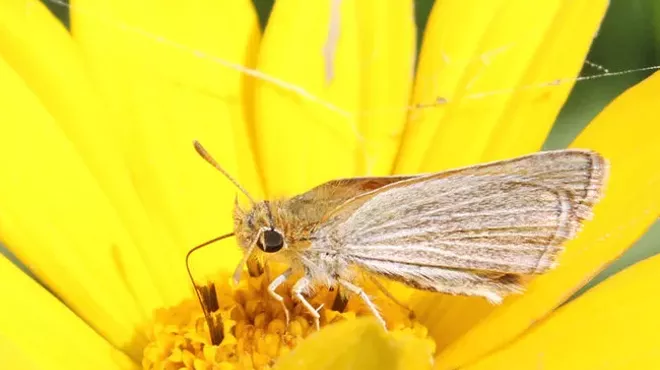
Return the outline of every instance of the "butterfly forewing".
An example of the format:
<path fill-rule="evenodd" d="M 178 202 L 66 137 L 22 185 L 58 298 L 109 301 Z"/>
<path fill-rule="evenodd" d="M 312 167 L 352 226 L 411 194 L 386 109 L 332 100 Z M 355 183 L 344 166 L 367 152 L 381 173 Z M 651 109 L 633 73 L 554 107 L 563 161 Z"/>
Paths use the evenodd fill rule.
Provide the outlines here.
<path fill-rule="evenodd" d="M 332 210 L 347 201 L 357 196 L 400 181 L 413 178 L 418 176 L 389 176 L 385 177 L 364 177 L 348 178 L 329 181 L 318 186 L 300 195 L 293 197 L 287 201 L 287 206 L 294 212 L 298 212 L 307 208 L 313 208 L 326 213 Z"/>
<path fill-rule="evenodd" d="M 412 176 L 390 176 L 388 177 L 364 177 L 333 180 L 320 185 L 304 193 L 287 200 L 284 206 L 300 220 L 304 220 L 310 227 L 318 225 L 324 216 L 342 204 L 360 195 L 377 189 L 384 186 L 400 181 L 412 178 Z"/>
<path fill-rule="evenodd" d="M 376 195 L 358 209 L 336 229 L 336 237 L 344 242 L 342 254 L 361 263 L 367 260 L 378 260 L 415 265 L 504 272 L 509 273 L 531 273 L 548 268 L 560 243 L 573 234 L 577 225 L 572 214 L 569 194 L 561 189 L 554 189 L 527 182 L 514 176 L 496 175 L 487 175 L 472 178 L 468 184 L 457 184 L 455 177 L 435 179 L 402 187 L 396 187 Z"/>
<path fill-rule="evenodd" d="M 340 250 L 339 255 L 367 271 L 401 281 L 417 288 L 467 294 L 478 294 L 490 291 L 500 292 L 516 290 L 517 274 L 541 273 L 552 267 L 563 243 L 576 235 L 582 220 L 590 216 L 592 206 L 599 199 L 606 174 L 606 164 L 600 156 L 590 151 L 566 150 L 539 153 L 519 158 L 401 180 L 361 194 L 347 201 L 325 216 L 314 234 L 319 240 L 312 248 Z M 465 283 L 472 281 L 472 289 L 466 285 L 451 287 Z"/>

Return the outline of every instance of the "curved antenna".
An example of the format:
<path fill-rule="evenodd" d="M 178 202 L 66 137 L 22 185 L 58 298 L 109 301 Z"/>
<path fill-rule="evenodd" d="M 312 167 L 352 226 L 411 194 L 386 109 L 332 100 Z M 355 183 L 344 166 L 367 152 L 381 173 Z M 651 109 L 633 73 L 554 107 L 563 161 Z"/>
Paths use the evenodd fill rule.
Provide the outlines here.
<path fill-rule="evenodd" d="M 215 161 L 200 143 L 196 140 L 194 140 L 193 143 L 196 150 L 198 154 L 210 164 L 218 170 L 230 181 L 252 202 L 250 203 L 256 204 L 255 200 L 252 197 L 246 190 Z"/>
<path fill-rule="evenodd" d="M 186 257 L 186 269 L 190 280 L 192 284 L 199 302 L 201 308 L 204 314 L 210 334 L 211 334 L 212 342 L 214 341 L 213 330 L 214 325 L 208 309 L 204 303 L 196 284 L 193 278 L 190 268 L 189 259 L 192 253 L 208 245 L 229 237 L 233 236 L 235 233 L 229 233 L 215 238 L 198 245 L 187 252 Z M 211 343 L 215 345 L 220 343 Z"/>

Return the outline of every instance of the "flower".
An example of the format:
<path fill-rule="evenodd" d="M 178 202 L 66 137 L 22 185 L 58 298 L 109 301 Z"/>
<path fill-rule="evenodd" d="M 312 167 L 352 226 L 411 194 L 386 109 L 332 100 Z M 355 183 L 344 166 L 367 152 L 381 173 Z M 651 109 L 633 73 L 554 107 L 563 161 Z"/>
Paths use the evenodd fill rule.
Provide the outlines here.
<path fill-rule="evenodd" d="M 48 290 L 1 258 L 3 304 L 0 328 L 5 368 L 138 368 L 156 339 L 148 335 L 181 329 L 167 312 L 192 314 L 191 291 L 182 260 L 189 248 L 230 229 L 235 187 L 206 165 L 192 150 L 192 140 L 200 140 L 241 184 L 256 198 L 293 195 L 332 178 L 434 171 L 538 151 L 569 92 L 607 6 L 607 1 L 485 2 L 478 9 L 459 1 L 437 2 L 430 17 L 416 70 L 414 28 L 411 2 L 307 2 L 281 0 L 276 3 L 263 37 L 250 1 L 177 3 L 175 7 L 131 2 L 71 1 L 72 33 L 68 33 L 37 0 L 10 0 L 0 3 L 0 76 L 2 181 L 0 185 L 0 238 Z M 654 368 L 660 361 L 653 344 L 658 325 L 654 279 L 660 260 L 653 257 L 615 275 L 577 299 L 565 303 L 575 291 L 634 242 L 657 217 L 660 201 L 657 188 L 660 147 L 654 141 L 659 129 L 653 120 L 660 79 L 657 73 L 619 97 L 592 122 L 570 146 L 595 149 L 611 161 L 611 176 L 604 198 L 578 238 L 568 243 L 558 268 L 529 282 L 523 295 L 508 297 L 501 306 L 492 306 L 479 299 L 406 291 L 406 300 L 435 343 L 434 362 L 423 356 L 426 332 L 410 322 L 414 335 L 385 334 L 369 318 L 343 320 L 305 338 L 278 362 L 279 368 L 476 368 Z M 199 275 L 221 272 L 228 276 L 241 257 L 237 247 L 215 248 L 196 268 Z M 205 369 L 207 357 L 191 358 L 172 349 L 170 363 Z M 263 287 L 262 279 L 243 281 L 245 293 Z M 218 279 L 218 292 L 235 294 Z"/>

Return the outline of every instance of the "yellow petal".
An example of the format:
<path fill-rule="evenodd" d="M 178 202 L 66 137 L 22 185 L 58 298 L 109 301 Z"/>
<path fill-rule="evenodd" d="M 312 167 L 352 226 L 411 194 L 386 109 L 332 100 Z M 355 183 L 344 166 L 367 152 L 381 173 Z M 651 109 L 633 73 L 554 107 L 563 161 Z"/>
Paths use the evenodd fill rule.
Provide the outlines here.
<path fill-rule="evenodd" d="M 269 196 L 297 194 L 327 180 L 367 173 L 389 173 L 403 123 L 411 81 L 411 71 L 414 54 L 414 28 L 411 1 L 390 1 L 386 7 L 378 1 L 345 2 L 327 0 L 314 2 L 289 0 L 275 2 L 261 47 L 258 68 L 264 73 L 286 83 L 275 84 L 268 81 L 260 81 L 257 86 L 256 105 L 256 125 L 259 158 Z"/>
<path fill-rule="evenodd" d="M 579 72 L 608 4 L 606 0 L 559 0 L 536 2 L 522 0 L 508 1 L 483 0 L 478 2 L 444 1 L 435 3 L 427 25 L 412 100 L 413 109 L 410 113 L 396 169 L 398 173 L 409 173 L 434 171 L 520 155 L 540 149 Z"/>
<path fill-rule="evenodd" d="M 657 338 L 660 326 L 657 314 L 660 310 L 660 300 L 654 298 L 660 295 L 660 287 L 657 282 L 657 273 L 660 268 L 660 256 L 656 256 L 638 263 L 611 277 L 588 292 L 560 309 L 516 341 L 465 369 L 506 369 L 510 368 L 551 370 L 568 369 L 594 370 L 655 369 L 660 368 L 660 355 Z"/>
<path fill-rule="evenodd" d="M 424 350 L 424 346 L 417 345 L 423 340 L 398 341 L 389 336 L 375 320 L 370 318 L 344 321 L 327 327 L 320 331 L 309 336 L 291 352 L 280 359 L 277 364 L 276 369 L 280 370 L 295 369 L 315 369 L 319 370 L 330 369 L 334 370 L 351 369 L 431 369 L 432 360 Z"/>
<path fill-rule="evenodd" d="M 367 156 L 363 175 L 387 175 L 391 173 L 394 160 L 399 148 L 408 109 L 401 109 L 408 105 L 412 86 L 415 63 L 415 51 L 416 35 L 412 1 L 390 0 L 386 2 L 373 0 L 356 2 L 359 28 L 359 58 L 361 86 L 361 100 L 359 108 L 359 124 L 362 140 L 361 144 L 366 153 L 359 153 L 357 160 L 360 161 L 362 155 Z"/>
<path fill-rule="evenodd" d="M 149 274 L 142 263 L 137 250 L 116 212 L 74 147 L 53 119 L 14 71 L 0 57 L 0 121 L 7 123 L 0 127 L 0 157 L 5 158 L 0 165 L 4 180 L 0 182 L 0 236 L 4 244 L 70 307 L 119 348 L 129 346 L 135 339 L 136 329 L 150 311 L 162 304 Z"/>
<path fill-rule="evenodd" d="M 318 183 L 337 177 L 354 176 L 359 171 L 355 159 L 359 149 L 357 137 L 359 130 L 357 119 L 354 115 L 360 104 L 359 55 L 355 6 L 345 1 L 338 6 L 329 0 L 311 2 L 291 0 L 283 0 L 275 3 L 269 18 L 269 24 L 265 31 L 259 55 L 258 69 L 266 74 L 273 76 L 318 97 L 317 100 L 300 96 L 267 82 L 257 82 L 255 114 L 257 153 L 264 177 L 267 194 L 272 197 L 299 193 Z M 330 37 L 337 32 L 341 32 L 342 37 Z"/>
<path fill-rule="evenodd" d="M 439 368 L 454 368 L 473 361 L 483 355 L 512 341 L 534 323 L 542 319 L 629 247 L 656 221 L 660 206 L 660 194 L 657 190 L 660 180 L 660 173 L 656 170 L 660 165 L 660 147 L 656 141 L 660 131 L 655 118 L 657 107 L 657 97 L 660 92 L 660 73 L 656 73 L 617 98 L 590 124 L 571 146 L 596 150 L 610 161 L 610 179 L 605 190 L 604 199 L 596 206 L 594 219 L 586 223 L 582 231 L 576 239 L 566 244 L 566 250 L 560 258 L 558 268 L 533 280 L 523 295 L 510 297 L 500 306 L 486 312 L 482 309 L 472 312 L 469 305 L 451 308 L 463 311 L 462 321 L 476 325 L 444 350 L 438 357 Z M 437 335 L 442 335 L 442 322 L 437 322 L 433 329 Z M 621 122 L 626 122 L 625 130 L 621 130 Z"/>
<path fill-rule="evenodd" d="M 58 300 L 4 257 L 0 255 L 0 294 L 3 298 L 0 318 L 0 361 L 5 369 L 39 369 L 43 370 L 78 369 L 138 369 L 137 365 L 124 354 L 115 348 Z"/>
<path fill-rule="evenodd" d="M 115 129 L 116 123 L 126 120 L 110 116 L 91 80 L 91 76 L 85 67 L 79 47 L 72 40 L 69 34 L 40 1 L 13 0 L 0 4 L 0 16 L 4 26 L 0 31 L 0 50 L 13 69 L 18 73 L 59 125 L 81 155 L 86 165 L 98 181 L 99 185 L 115 207 L 125 226 L 140 249 L 141 256 L 165 301 L 173 305 L 185 294 L 190 294 L 190 287 L 183 272 L 181 253 L 175 249 L 169 235 L 154 229 L 138 196 L 125 163 L 124 152 L 120 144 L 121 133 Z"/>
<path fill-rule="evenodd" d="M 261 196 L 260 183 L 249 140 L 248 125 L 251 119 L 252 101 L 249 79 L 229 64 L 253 66 L 259 39 L 258 20 L 250 0 L 184 2 L 167 5 L 160 1 L 114 1 L 80 0 L 71 2 L 72 31 L 90 65 L 99 88 L 113 109 L 132 114 L 114 127 L 123 133 L 123 144 L 135 186 L 157 230 L 172 237 L 177 246 L 179 266 L 183 267 L 183 254 L 195 245 L 232 230 L 231 213 L 237 189 L 225 178 L 201 159 L 192 146 L 192 140 L 199 140 L 226 170 L 257 198 Z M 214 268 L 233 268 L 238 258 L 238 248 L 222 249 L 223 256 L 207 261 Z M 149 255 L 159 253 L 158 248 Z"/>

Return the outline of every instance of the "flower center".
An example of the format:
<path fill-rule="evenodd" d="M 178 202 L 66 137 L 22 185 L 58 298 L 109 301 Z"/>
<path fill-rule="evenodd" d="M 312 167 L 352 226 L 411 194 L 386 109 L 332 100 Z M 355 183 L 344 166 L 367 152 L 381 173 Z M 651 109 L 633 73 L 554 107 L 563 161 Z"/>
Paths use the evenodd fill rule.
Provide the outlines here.
<path fill-rule="evenodd" d="M 276 290 L 283 296 L 285 305 L 290 312 L 290 321 L 287 328 L 283 307 L 268 294 L 267 286 L 275 274 L 264 273 L 260 276 L 243 278 L 238 286 L 232 287 L 229 276 L 225 274 L 203 286 L 197 286 L 208 314 L 206 318 L 196 299 L 189 299 L 176 306 L 158 310 L 154 316 L 148 343 L 144 350 L 142 364 L 144 369 L 178 369 L 183 368 L 206 369 L 269 369 L 274 365 L 277 358 L 289 352 L 303 339 L 316 331 L 313 318 L 302 304 L 292 299 L 290 294 L 295 275 Z M 427 335 L 427 329 L 414 319 L 410 312 L 382 293 L 374 284 L 359 283 L 378 307 L 387 323 L 389 332 L 394 336 L 403 340 L 411 336 L 425 341 L 429 346 L 430 352 L 434 352 L 435 344 Z M 350 295 L 347 301 L 337 289 L 320 289 L 308 298 L 312 306 L 319 309 L 321 329 L 338 321 L 354 319 L 358 316 L 370 316 L 371 312 L 358 297 Z"/>

